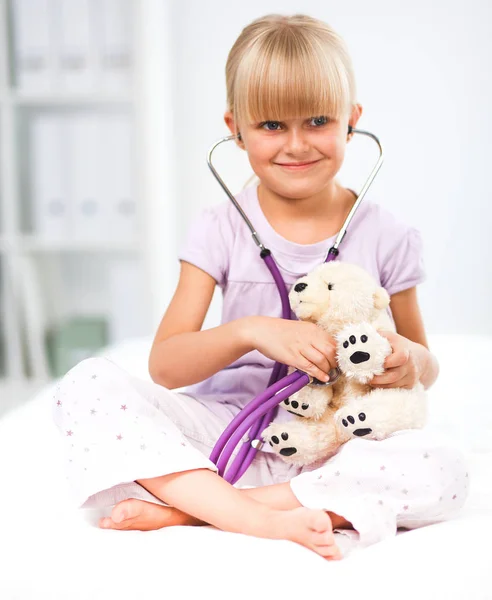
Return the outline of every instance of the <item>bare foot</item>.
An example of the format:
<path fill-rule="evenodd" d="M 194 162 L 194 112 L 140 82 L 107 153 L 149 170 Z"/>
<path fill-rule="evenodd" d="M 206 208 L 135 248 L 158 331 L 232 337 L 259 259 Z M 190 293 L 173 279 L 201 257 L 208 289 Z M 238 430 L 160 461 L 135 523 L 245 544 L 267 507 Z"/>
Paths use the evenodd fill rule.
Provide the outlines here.
<path fill-rule="evenodd" d="M 268 518 L 262 519 L 249 531 L 243 532 L 258 537 L 274 539 L 285 539 L 293 541 L 310 549 L 327 559 L 338 559 L 342 558 L 341 552 L 335 543 L 330 516 L 324 511 L 301 507 L 290 510 L 268 510 Z M 112 510 L 111 517 L 100 518 L 99 527 L 107 529 L 148 531 L 176 525 L 204 525 L 207 524 L 173 507 L 168 507 L 136 499 L 126 499 L 116 505 Z"/>
<path fill-rule="evenodd" d="M 330 517 L 325 511 L 308 509 L 309 508 L 301 507 L 290 510 L 282 511 L 276 511 L 275 517 L 270 521 L 271 525 L 271 530 L 262 536 L 260 532 L 261 537 L 272 537 L 276 539 L 287 539 L 298 543 L 312 550 L 327 559 L 341 559 L 342 555 L 338 547 L 336 546 Z"/>
<path fill-rule="evenodd" d="M 99 527 L 107 529 L 148 531 L 170 526 L 181 525 L 204 525 L 205 523 L 175 508 L 160 505 L 137 499 L 126 499 L 114 506 L 112 510 L 111 517 L 104 517 L 99 520 Z"/>

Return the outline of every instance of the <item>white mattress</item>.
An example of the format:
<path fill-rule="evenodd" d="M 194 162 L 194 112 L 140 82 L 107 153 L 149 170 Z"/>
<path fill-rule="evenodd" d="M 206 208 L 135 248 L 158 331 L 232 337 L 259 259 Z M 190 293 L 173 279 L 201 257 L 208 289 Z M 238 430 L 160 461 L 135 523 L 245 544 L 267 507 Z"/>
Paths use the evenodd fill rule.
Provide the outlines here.
<path fill-rule="evenodd" d="M 461 600 L 492 599 L 492 587 L 489 576 L 492 565 L 492 404 L 488 385 L 480 383 L 488 375 L 492 344 L 490 337 L 432 337 L 433 349 L 440 358 L 442 374 L 431 395 L 431 425 L 452 434 L 468 453 L 471 477 L 471 495 L 462 515 L 455 520 L 400 534 L 394 538 L 350 554 L 340 562 L 328 562 L 293 542 L 264 540 L 219 531 L 213 528 L 175 527 L 152 532 L 125 532 L 101 530 L 95 525 L 102 512 L 77 510 L 73 506 L 63 473 L 58 433 L 51 421 L 52 386 L 48 386 L 28 403 L 0 420 L 0 600 L 46 599 L 50 600 L 152 598 L 230 598 L 263 597 L 278 599 L 351 598 Z M 150 339 L 127 342 L 104 353 L 133 373 L 147 378 L 146 362 Z"/>

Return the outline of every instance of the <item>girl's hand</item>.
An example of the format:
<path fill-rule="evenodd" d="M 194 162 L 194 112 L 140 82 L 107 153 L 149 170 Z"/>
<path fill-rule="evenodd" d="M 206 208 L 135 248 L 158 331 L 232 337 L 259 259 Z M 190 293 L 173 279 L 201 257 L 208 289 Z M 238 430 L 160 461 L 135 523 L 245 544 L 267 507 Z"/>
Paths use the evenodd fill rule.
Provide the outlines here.
<path fill-rule="evenodd" d="M 372 387 L 389 388 L 399 388 L 412 389 L 420 379 L 422 372 L 422 366 L 416 355 L 414 343 L 406 338 L 392 331 L 378 330 L 379 333 L 389 341 L 392 348 L 392 353 L 386 359 L 384 363 L 385 372 L 378 376 L 374 376 L 369 383 Z"/>
<path fill-rule="evenodd" d="M 273 360 L 300 370 L 324 382 L 329 381 L 328 372 L 337 366 L 336 355 L 336 341 L 322 329 L 312 323 L 301 321 L 292 321 L 280 318 L 259 316 L 247 317 L 244 325 L 246 338 L 254 349 Z"/>

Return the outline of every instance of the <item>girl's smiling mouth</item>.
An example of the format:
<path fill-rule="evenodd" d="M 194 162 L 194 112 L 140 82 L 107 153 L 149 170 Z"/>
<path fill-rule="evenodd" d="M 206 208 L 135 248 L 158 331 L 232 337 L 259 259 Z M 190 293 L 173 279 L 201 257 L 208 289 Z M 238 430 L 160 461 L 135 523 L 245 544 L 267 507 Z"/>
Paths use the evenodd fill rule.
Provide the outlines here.
<path fill-rule="evenodd" d="M 317 159 L 319 160 L 309 162 L 287 163 L 273 163 L 285 169 L 293 171 L 309 169 L 318 163 L 322 159 Z"/>

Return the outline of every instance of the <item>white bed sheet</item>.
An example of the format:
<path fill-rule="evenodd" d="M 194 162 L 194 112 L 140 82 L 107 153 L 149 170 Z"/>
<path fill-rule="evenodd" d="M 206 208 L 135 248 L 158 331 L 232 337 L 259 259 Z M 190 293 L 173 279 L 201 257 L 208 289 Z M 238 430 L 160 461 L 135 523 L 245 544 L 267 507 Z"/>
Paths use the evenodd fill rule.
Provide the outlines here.
<path fill-rule="evenodd" d="M 0 420 L 0 600 L 47 599 L 51 600 L 153 598 L 243 598 L 260 595 L 280 600 L 342 597 L 346 598 L 479 600 L 492 599 L 489 573 L 492 566 L 492 455 L 490 393 L 478 380 L 488 373 L 488 359 L 492 350 L 492 338 L 443 336 L 431 340 L 441 363 L 441 377 L 432 394 L 431 426 L 449 431 L 460 441 L 469 458 L 471 479 L 471 495 L 462 515 L 455 520 L 400 534 L 394 538 L 350 554 L 340 562 L 327 562 L 311 552 L 291 542 L 266 540 L 222 532 L 210 527 L 199 528 L 175 527 L 152 532 L 120 532 L 97 529 L 96 522 L 103 511 L 82 511 L 74 508 L 63 474 L 58 433 L 51 421 L 51 403 L 54 385 L 49 386 L 29 402 Z M 150 339 L 132 341 L 107 350 L 105 354 L 135 374 L 147 377 L 146 360 Z M 463 348 L 470 348 L 465 358 L 455 365 L 455 356 L 463 354 Z M 455 377 L 458 372 L 467 372 L 467 377 Z"/>

